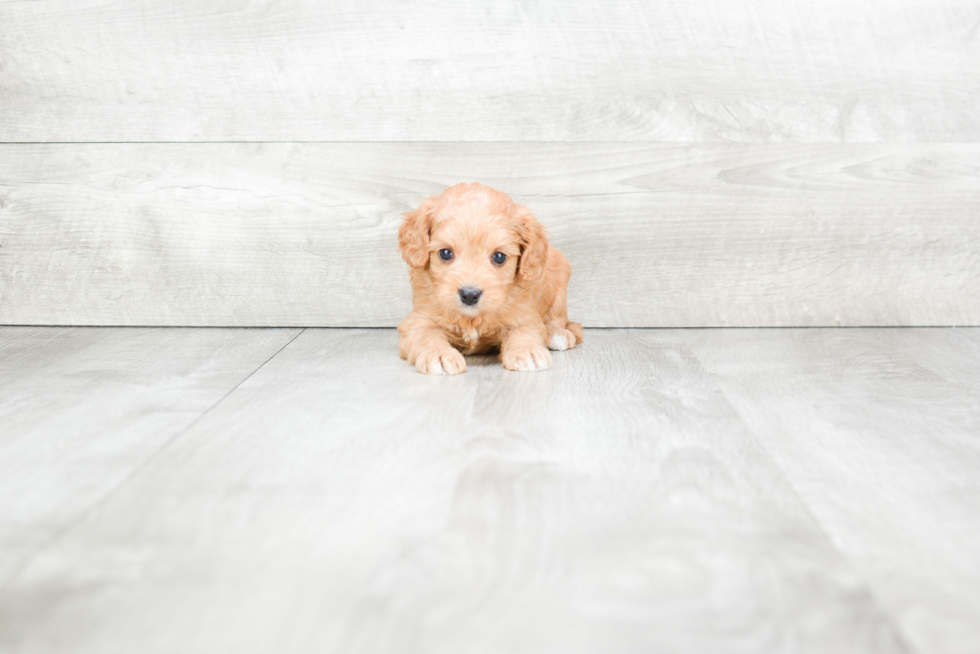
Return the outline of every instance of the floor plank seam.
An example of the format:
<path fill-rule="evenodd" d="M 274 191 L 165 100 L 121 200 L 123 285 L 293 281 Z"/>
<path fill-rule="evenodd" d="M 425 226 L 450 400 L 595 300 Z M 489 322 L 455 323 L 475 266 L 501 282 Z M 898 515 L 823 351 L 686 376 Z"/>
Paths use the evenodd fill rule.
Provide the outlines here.
<path fill-rule="evenodd" d="M 870 581 L 860 570 L 854 561 L 842 551 L 799 491 L 786 472 L 776 459 L 770 449 L 750 426 L 748 421 L 720 383 L 715 382 L 732 409 L 740 419 L 750 437 L 768 457 L 775 471 L 798 502 L 807 516 L 811 519 L 815 527 L 840 559 L 861 583 L 861 587 L 868 600 L 877 610 L 883 622 L 891 626 L 898 642 L 908 654 L 923 654 L 913 646 L 897 621 L 875 592 Z M 714 380 L 716 375 L 706 370 L 707 374 Z"/>
<path fill-rule="evenodd" d="M 280 348 L 242 379 L 178 433 L 169 439 L 97 501 L 75 519 L 53 534 L 41 545 L 25 557 L 22 564 L 15 567 L 14 571 L 5 579 L 0 580 L 0 592 L 4 589 L 28 568 L 32 562 L 54 546 L 107 502 L 149 466 L 165 451 L 184 436 L 207 415 L 220 405 L 232 394 L 308 329 L 303 328 Z"/>

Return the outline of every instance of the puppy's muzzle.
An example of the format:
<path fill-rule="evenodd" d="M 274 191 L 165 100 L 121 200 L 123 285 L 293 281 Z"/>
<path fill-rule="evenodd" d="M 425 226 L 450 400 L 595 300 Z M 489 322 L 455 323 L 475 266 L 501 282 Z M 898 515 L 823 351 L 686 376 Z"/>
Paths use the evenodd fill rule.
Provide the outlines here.
<path fill-rule="evenodd" d="M 470 287 L 463 287 L 458 290 L 459 297 L 462 303 L 468 306 L 472 306 L 476 305 L 482 294 L 482 290 Z"/>

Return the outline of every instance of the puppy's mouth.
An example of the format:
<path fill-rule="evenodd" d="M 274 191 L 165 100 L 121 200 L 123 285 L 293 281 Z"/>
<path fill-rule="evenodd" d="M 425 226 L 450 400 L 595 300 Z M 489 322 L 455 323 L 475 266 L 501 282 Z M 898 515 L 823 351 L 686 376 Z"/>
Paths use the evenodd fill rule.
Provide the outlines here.
<path fill-rule="evenodd" d="M 468 316 L 474 316 L 478 315 L 481 311 L 482 307 L 478 304 L 474 305 L 466 305 L 461 302 L 458 302 L 456 307 L 458 312 Z"/>

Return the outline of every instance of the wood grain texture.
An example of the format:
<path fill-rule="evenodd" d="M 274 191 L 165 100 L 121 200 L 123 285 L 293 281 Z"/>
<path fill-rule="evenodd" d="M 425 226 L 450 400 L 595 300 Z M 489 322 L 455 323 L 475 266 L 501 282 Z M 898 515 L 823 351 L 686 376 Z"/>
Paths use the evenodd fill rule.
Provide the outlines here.
<path fill-rule="evenodd" d="M 855 564 L 870 584 L 872 594 L 897 623 L 905 639 L 919 652 L 976 653 L 980 637 L 980 383 L 980 330 L 897 330 L 722 330 L 680 333 L 766 448 L 837 547 Z"/>
<path fill-rule="evenodd" d="M 184 330 L 0 327 L 0 586 L 23 567 L 33 555 L 114 491 L 123 481 L 288 342 L 298 330 Z"/>
<path fill-rule="evenodd" d="M 570 316 L 589 326 L 977 325 L 980 313 L 980 145 L 848 145 L 444 144 L 68 144 L 0 146 L 0 324 L 395 326 L 411 308 L 406 266 L 395 249 L 400 213 L 416 206 L 422 198 L 458 181 L 481 180 L 527 203 L 551 232 L 553 242 L 571 260 Z"/>
<path fill-rule="evenodd" d="M 398 3 L 388 0 L 211 2 L 50 0 L 0 4 L 0 142 L 287 140 L 366 141 L 508 141 L 975 142 L 980 140 L 978 27 L 980 14 L 975 3 L 952 0 L 893 0 L 889 2 L 707 1 L 517 2 L 484 3 L 444 0 Z"/>
<path fill-rule="evenodd" d="M 0 647 L 6 652 L 222 652 L 568 652 L 907 652 L 891 625 L 707 375 L 676 338 L 653 333 L 588 331 L 584 346 L 555 356 L 555 368 L 547 373 L 509 373 L 490 357 L 471 357 L 468 372 L 452 379 L 424 377 L 398 358 L 394 331 L 306 330 L 0 592 Z"/>

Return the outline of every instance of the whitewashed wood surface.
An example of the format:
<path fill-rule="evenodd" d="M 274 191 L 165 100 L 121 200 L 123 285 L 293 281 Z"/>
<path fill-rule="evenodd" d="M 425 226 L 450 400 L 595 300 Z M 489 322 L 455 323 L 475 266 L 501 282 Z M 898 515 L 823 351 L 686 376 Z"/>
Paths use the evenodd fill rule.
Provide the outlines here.
<path fill-rule="evenodd" d="M 807 504 L 837 549 L 853 562 L 871 586 L 871 595 L 900 626 L 905 640 L 920 652 L 975 653 L 980 645 L 980 329 L 871 330 L 722 330 L 669 332 L 661 338 L 685 343 L 719 384 L 737 412 L 785 474 L 795 493 Z"/>
<path fill-rule="evenodd" d="M 470 357 L 467 373 L 450 379 L 421 376 L 399 358 L 394 330 L 306 330 L 192 425 L 118 489 L 37 555 L 0 592 L 0 649 L 6 653 L 173 652 L 428 652 L 694 652 L 908 652 L 900 623 L 879 602 L 860 569 L 841 555 L 813 514 L 716 384 L 682 343 L 689 334 L 588 330 L 583 347 L 556 355 L 552 372 L 529 374 L 506 372 L 493 357 Z M 129 356 L 105 356 L 106 379 L 132 364 Z M 931 397 L 927 379 L 906 389 L 909 398 Z M 881 480 L 901 486 L 901 468 Z"/>
<path fill-rule="evenodd" d="M 978 16 L 977 3 L 958 0 L 891 0 L 884 2 L 781 0 L 662 0 L 495 2 L 428 0 L 407 3 L 382 0 L 207 2 L 69 0 L 0 3 L 0 141 L 214 141 L 218 140 L 439 141 L 526 141 L 975 142 L 980 138 Z"/>
<path fill-rule="evenodd" d="M 300 330 L 111 329 L 2 327 L 0 331 L 0 586 L 23 567 L 27 561 L 104 499 L 294 337 Z"/>
<path fill-rule="evenodd" d="M 400 213 L 457 181 L 479 180 L 506 191 L 532 208 L 571 262 L 570 316 L 588 326 L 980 325 L 980 144 L 685 145 L 627 144 L 60 144 L 0 146 L 0 324 L 394 326 L 410 309 L 407 268 L 395 249 Z"/>

